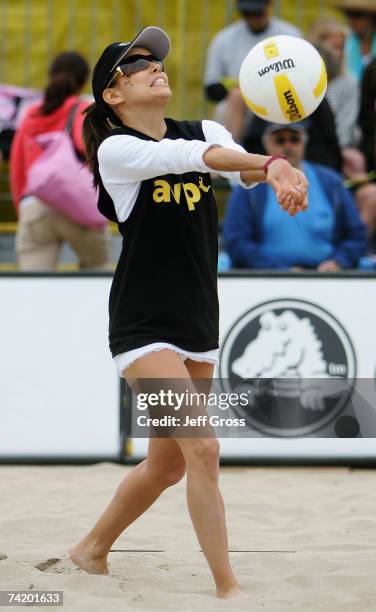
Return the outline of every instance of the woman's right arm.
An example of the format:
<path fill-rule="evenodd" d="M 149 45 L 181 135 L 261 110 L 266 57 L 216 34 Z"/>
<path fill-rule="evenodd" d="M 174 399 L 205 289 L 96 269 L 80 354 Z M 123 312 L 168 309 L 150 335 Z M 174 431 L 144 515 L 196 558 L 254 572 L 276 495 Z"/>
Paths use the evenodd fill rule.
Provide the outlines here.
<path fill-rule="evenodd" d="M 268 176 L 263 173 L 262 168 L 269 157 L 238 152 L 213 143 L 199 140 L 169 139 L 164 139 L 160 141 L 143 140 L 134 136 L 122 135 L 115 135 L 106 139 L 100 146 L 98 150 L 99 169 L 104 183 L 125 184 L 135 183 L 166 174 L 183 174 L 187 172 L 209 172 L 213 170 L 240 171 L 246 182 L 252 182 L 250 173 L 254 174 L 256 180 L 267 180 L 276 192 L 279 203 L 290 212 L 295 208 L 303 207 L 306 200 L 306 186 L 302 174 L 292 168 L 286 160 L 276 160 L 269 165 Z"/>

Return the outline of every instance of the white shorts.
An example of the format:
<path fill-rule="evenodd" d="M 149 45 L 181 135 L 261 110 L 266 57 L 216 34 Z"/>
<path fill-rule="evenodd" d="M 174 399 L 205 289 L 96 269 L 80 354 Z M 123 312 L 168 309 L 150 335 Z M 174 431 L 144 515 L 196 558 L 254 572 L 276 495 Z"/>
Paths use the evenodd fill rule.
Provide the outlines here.
<path fill-rule="evenodd" d="M 204 352 L 191 352 L 180 348 L 172 344 L 163 342 L 155 342 L 157 343 L 152 343 L 139 348 L 121 353 L 113 358 L 118 369 L 119 375 L 121 378 L 124 369 L 130 366 L 135 360 L 152 352 L 158 351 L 166 348 L 174 351 L 178 353 L 183 362 L 188 358 L 197 361 L 218 364 L 218 355 L 219 349 L 215 349 Z"/>

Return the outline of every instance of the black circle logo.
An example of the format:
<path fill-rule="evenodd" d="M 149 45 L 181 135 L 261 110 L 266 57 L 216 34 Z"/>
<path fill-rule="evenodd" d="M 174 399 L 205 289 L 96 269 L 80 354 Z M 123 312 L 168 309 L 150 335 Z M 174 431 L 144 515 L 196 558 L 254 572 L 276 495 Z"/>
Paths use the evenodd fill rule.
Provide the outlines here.
<path fill-rule="evenodd" d="M 249 426 L 266 434 L 286 437 L 308 435 L 324 427 L 338 416 L 347 404 L 352 394 L 356 372 L 356 360 L 354 348 L 346 331 L 333 315 L 313 303 L 295 299 L 280 299 L 262 303 L 243 314 L 228 332 L 221 349 L 219 369 L 222 386 L 225 392 L 248 393 L 248 405 L 235 407 L 235 412 L 245 418 Z"/>

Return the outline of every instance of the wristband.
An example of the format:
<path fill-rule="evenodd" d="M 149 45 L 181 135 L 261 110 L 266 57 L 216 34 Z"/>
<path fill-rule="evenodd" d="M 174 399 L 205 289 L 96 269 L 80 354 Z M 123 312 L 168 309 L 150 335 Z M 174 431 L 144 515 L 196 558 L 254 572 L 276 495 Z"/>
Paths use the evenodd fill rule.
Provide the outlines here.
<path fill-rule="evenodd" d="M 280 155 L 273 155 L 267 160 L 263 167 L 263 172 L 264 170 L 265 175 L 267 175 L 269 165 L 275 160 L 278 159 L 282 159 L 287 160 L 286 156 Z"/>

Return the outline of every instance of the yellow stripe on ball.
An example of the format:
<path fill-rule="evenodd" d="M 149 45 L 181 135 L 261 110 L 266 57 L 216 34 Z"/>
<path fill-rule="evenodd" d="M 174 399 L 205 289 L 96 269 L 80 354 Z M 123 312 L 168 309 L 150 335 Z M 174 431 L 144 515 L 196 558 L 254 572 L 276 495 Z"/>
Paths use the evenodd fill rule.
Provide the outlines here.
<path fill-rule="evenodd" d="M 321 58 L 321 71 L 319 80 L 313 92 L 315 96 L 316 97 L 320 97 L 324 90 L 325 90 L 327 83 L 327 74 L 325 65 L 323 60 Z"/>
<path fill-rule="evenodd" d="M 287 75 L 282 74 L 274 77 L 274 82 L 278 99 L 279 101 L 280 107 L 285 118 L 290 122 L 298 121 L 303 119 L 305 115 L 304 108 L 296 91 Z"/>
<path fill-rule="evenodd" d="M 244 99 L 247 105 L 255 114 L 267 117 L 268 114 L 266 108 L 259 106 L 255 104 L 246 96 L 245 96 L 243 92 L 241 92 Z"/>

